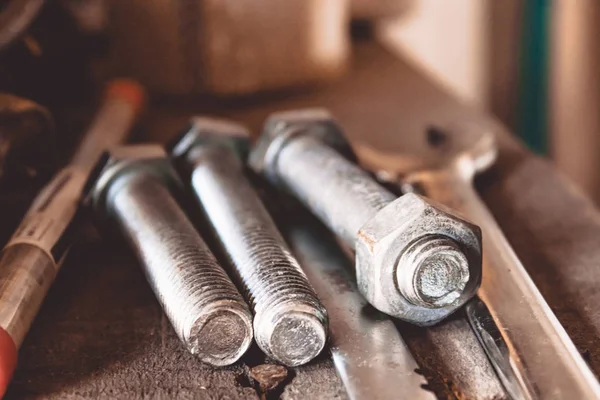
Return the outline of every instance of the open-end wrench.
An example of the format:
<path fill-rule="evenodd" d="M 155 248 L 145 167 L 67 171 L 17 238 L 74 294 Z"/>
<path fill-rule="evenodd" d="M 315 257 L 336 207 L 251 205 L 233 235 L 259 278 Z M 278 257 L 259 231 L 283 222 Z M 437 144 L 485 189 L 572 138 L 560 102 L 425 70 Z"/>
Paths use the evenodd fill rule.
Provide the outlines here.
<path fill-rule="evenodd" d="M 485 305 L 475 300 L 466 307 L 468 317 L 507 391 L 515 398 L 600 398 L 600 386 L 564 329 L 553 313 L 514 252 L 493 217 L 479 197 L 472 184 L 474 176 L 490 167 L 495 161 L 497 150 L 493 131 L 472 126 L 448 126 L 443 129 L 429 128 L 424 135 L 398 135 L 389 152 L 362 147 L 358 153 L 366 166 L 382 169 L 401 177 L 404 190 L 424 194 L 458 211 L 467 218 L 480 225 L 483 232 L 483 280 L 478 295 Z M 399 149 L 412 157 L 403 157 L 392 149 Z M 486 317 L 488 309 L 492 319 Z"/>

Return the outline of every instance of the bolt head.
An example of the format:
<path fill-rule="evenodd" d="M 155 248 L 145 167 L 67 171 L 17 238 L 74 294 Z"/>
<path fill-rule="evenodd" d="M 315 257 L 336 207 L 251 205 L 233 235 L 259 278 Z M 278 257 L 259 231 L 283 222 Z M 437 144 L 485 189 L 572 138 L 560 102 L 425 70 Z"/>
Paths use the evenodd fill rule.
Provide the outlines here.
<path fill-rule="evenodd" d="M 166 185 L 171 187 L 180 185 L 179 178 L 170 163 L 166 153 L 162 146 L 153 144 L 145 144 L 141 145 L 132 145 L 115 147 L 106 151 L 97 163 L 88 180 L 84 192 L 85 202 L 104 214 L 107 210 L 107 197 L 109 189 L 118 179 L 140 173 L 150 173 L 164 181 Z"/>
<path fill-rule="evenodd" d="M 325 144 L 334 148 L 354 163 L 357 159 L 351 146 L 345 137 L 340 127 L 328 111 L 324 109 L 314 108 L 279 112 L 271 114 L 266 121 L 262 133 L 251 152 L 249 158 L 249 164 L 254 171 L 268 177 L 273 183 L 277 183 L 276 174 L 272 172 L 277 160 L 277 156 L 287 141 L 301 135 L 310 135 L 320 140 Z"/>
<path fill-rule="evenodd" d="M 474 295 L 481 282 L 481 232 L 480 228 L 456 215 L 445 207 L 413 193 L 408 193 L 386 206 L 360 229 L 356 241 L 356 265 L 357 281 L 360 291 L 374 307 L 387 314 L 421 326 L 433 325 L 453 313 Z"/>
<path fill-rule="evenodd" d="M 248 130 L 242 125 L 226 120 L 208 117 L 198 116 L 191 119 L 190 124 L 168 147 L 172 156 L 177 160 L 184 159 L 189 155 L 190 151 L 199 146 L 204 146 L 208 145 L 225 147 L 230 149 L 239 159 L 243 164 L 246 161 L 250 145 L 250 135 Z"/>

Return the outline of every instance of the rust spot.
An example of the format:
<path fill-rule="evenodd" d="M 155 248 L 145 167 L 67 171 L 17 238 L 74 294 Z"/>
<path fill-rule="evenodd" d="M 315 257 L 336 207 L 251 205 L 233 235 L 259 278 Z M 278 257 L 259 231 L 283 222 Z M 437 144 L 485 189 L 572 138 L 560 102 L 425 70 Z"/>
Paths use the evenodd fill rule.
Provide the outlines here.
<path fill-rule="evenodd" d="M 270 364 L 261 364 L 250 369 L 250 377 L 258 383 L 260 394 L 264 394 L 275 389 L 283 382 L 284 382 L 288 375 L 288 371 L 286 367 L 280 365 Z"/>
<path fill-rule="evenodd" d="M 453 398 L 460 400 L 468 400 L 468 398 L 453 381 L 447 379 L 443 379 L 448 388 L 451 393 L 456 397 Z"/>
<path fill-rule="evenodd" d="M 372 238 L 364 233 L 362 232 L 364 231 L 360 230 L 359 231 L 357 235 L 360 240 L 367 245 L 368 248 L 370 252 L 373 252 L 373 250 L 375 243 Z"/>

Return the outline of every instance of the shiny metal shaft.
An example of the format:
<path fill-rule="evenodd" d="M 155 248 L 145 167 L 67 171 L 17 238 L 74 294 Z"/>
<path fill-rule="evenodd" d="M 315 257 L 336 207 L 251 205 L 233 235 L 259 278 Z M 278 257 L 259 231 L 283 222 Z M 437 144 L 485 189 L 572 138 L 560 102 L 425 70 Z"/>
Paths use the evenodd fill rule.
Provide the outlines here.
<path fill-rule="evenodd" d="M 239 158 L 228 148 L 221 145 L 201 144 L 192 148 L 187 155 L 186 159 L 191 175 L 193 189 L 231 262 L 235 274 L 245 290 L 255 314 L 254 329 L 257 344 L 267 355 L 288 366 L 297 366 L 308 362 L 320 353 L 326 343 L 328 320 L 326 310 L 320 302 L 302 270 L 288 248 L 263 204 L 245 176 Z"/>
<path fill-rule="evenodd" d="M 108 215 L 117 221 L 123 233 L 141 261 L 147 278 L 177 333 L 189 351 L 205 362 L 218 366 L 228 365 L 239 359 L 250 346 L 252 339 L 252 318 L 248 307 L 231 281 L 160 179 L 152 173 L 132 169 L 115 179 L 108 189 L 106 203 Z"/>
<path fill-rule="evenodd" d="M 277 156 L 276 166 L 279 179 L 315 214 L 331 229 L 344 240 L 347 245 L 354 249 L 357 232 L 361 227 L 384 207 L 398 198 L 379 184 L 364 170 L 357 165 L 347 160 L 334 149 L 324 144 L 315 138 L 305 135 L 288 140 Z"/>

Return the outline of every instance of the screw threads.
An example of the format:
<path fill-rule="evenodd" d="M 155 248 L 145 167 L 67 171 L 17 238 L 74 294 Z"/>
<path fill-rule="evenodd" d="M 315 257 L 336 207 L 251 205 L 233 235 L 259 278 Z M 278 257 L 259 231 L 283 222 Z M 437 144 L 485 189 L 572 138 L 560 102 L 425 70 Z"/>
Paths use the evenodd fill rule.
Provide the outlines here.
<path fill-rule="evenodd" d="M 310 209 L 350 246 L 354 248 L 357 234 L 362 225 L 374 216 L 381 209 L 396 199 L 396 196 L 380 185 L 365 171 L 355 164 L 347 160 L 335 150 L 309 135 L 297 135 L 287 141 L 281 148 L 271 168 L 285 185 Z"/>
<path fill-rule="evenodd" d="M 218 366 L 231 364 L 241 357 L 251 343 L 252 336 L 251 315 L 242 297 L 162 182 L 152 174 L 140 171 L 128 173 L 118 178 L 109 189 L 107 206 L 110 215 L 116 218 L 124 234 L 142 262 L 146 276 L 177 333 L 188 349 L 206 362 Z"/>
<path fill-rule="evenodd" d="M 258 196 L 244 175 L 240 163 L 231 151 L 224 147 L 206 145 L 193 148 L 186 159 L 192 170 L 192 185 L 199 200 L 234 268 L 234 273 L 243 287 L 255 313 L 254 329 L 257 343 L 266 354 L 289 366 L 304 364 L 316 356 L 323 348 L 326 340 L 327 324 L 326 312 L 297 262 L 288 249 L 282 237 Z"/>

